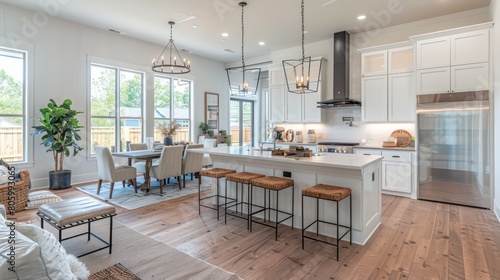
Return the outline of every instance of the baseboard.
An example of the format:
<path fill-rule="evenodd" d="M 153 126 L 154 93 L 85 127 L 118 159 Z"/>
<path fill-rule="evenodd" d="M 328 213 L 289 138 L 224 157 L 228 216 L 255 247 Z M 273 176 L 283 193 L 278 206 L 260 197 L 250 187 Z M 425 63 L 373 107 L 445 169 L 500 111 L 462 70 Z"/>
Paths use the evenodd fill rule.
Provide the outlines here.
<path fill-rule="evenodd" d="M 500 222 L 500 200 L 496 200 L 496 198 L 493 202 L 494 204 L 494 208 L 493 210 L 496 216 L 498 221 Z"/>

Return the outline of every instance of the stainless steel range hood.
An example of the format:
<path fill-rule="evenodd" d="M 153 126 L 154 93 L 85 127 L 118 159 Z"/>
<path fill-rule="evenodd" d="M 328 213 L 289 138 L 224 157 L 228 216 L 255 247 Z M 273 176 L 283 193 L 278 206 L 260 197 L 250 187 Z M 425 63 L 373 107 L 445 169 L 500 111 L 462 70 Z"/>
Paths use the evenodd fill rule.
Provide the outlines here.
<path fill-rule="evenodd" d="M 350 99 L 349 95 L 350 93 L 349 89 L 350 69 L 350 34 L 346 31 L 338 32 L 334 34 L 334 89 L 333 99 L 317 102 L 319 108 L 340 107 L 347 107 L 360 106 L 361 102 L 356 100 Z"/>

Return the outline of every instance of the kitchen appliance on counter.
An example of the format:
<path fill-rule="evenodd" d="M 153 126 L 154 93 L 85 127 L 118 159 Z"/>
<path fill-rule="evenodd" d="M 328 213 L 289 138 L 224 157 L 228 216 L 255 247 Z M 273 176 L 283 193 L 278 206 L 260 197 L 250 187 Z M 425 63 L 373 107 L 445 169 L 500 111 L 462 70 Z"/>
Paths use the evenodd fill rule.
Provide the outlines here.
<path fill-rule="evenodd" d="M 317 144 L 318 148 L 318 152 L 335 153 L 341 153 L 352 154 L 353 152 L 353 147 L 359 145 L 359 143 L 351 142 L 318 142 Z"/>
<path fill-rule="evenodd" d="M 490 173 L 492 163 L 490 120 L 489 91 L 475 91 L 477 92 L 450 93 L 423 95 L 417 96 L 417 136 L 418 178 L 419 182 L 418 197 L 420 199 L 444 202 L 490 209 L 492 196 Z"/>
<path fill-rule="evenodd" d="M 285 129 L 286 128 L 277 126 L 274 128 L 273 135 L 273 141 L 282 141 L 284 140 L 283 136 L 284 136 Z"/>

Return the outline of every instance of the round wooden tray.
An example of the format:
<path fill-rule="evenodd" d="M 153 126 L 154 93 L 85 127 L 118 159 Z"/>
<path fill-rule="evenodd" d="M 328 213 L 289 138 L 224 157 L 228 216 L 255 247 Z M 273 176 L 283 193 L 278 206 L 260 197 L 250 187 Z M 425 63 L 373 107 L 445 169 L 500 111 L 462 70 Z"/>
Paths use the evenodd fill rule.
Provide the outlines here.
<path fill-rule="evenodd" d="M 412 134 L 407 131 L 402 129 L 398 129 L 398 130 L 393 131 L 390 136 L 391 137 L 395 137 L 397 140 L 397 147 L 407 147 L 410 145 L 412 138 Z"/>

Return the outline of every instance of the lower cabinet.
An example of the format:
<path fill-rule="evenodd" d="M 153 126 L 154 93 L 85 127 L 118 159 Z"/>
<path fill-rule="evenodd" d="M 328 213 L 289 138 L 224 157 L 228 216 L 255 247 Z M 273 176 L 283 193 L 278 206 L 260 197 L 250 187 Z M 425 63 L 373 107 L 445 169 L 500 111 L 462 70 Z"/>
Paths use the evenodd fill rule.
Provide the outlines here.
<path fill-rule="evenodd" d="M 382 185 L 381 187 L 382 193 L 411 197 L 416 199 L 416 193 L 413 188 L 414 182 L 413 178 L 415 177 L 414 166 L 412 162 L 412 151 L 391 150 L 381 149 L 372 149 L 354 148 L 354 154 L 371 155 L 380 155 L 384 157 L 382 161 Z"/>

